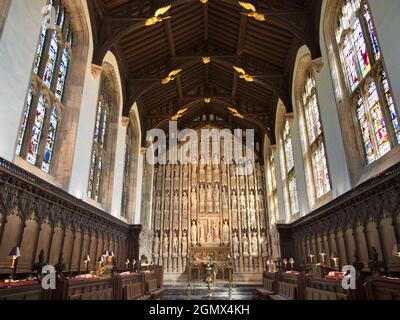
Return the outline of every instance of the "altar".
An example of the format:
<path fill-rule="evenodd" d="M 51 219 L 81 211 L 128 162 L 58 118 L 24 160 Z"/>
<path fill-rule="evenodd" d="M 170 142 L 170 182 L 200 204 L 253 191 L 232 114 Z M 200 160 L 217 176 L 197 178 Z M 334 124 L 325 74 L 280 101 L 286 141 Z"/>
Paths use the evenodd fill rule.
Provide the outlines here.
<path fill-rule="evenodd" d="M 188 264 L 188 282 L 189 288 L 193 282 L 202 282 L 205 276 L 204 271 L 204 266 L 208 263 L 212 264 L 216 264 L 218 268 L 218 272 L 217 276 L 215 280 L 229 282 L 230 285 L 233 280 L 233 263 L 229 247 L 194 247 L 189 249 Z"/>

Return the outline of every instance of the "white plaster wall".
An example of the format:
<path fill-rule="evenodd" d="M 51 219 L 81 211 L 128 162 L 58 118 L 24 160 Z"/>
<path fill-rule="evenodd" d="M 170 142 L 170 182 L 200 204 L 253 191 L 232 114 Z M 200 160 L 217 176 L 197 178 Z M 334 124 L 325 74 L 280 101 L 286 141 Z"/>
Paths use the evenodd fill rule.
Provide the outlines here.
<path fill-rule="evenodd" d="M 299 203 L 299 213 L 301 217 L 305 216 L 309 211 L 308 199 L 304 167 L 304 159 L 302 155 L 302 150 L 300 137 L 298 133 L 300 132 L 298 119 L 296 115 L 290 125 L 291 129 L 292 143 L 295 168 L 297 186 Z"/>
<path fill-rule="evenodd" d="M 118 110 L 115 111 L 118 112 L 118 122 L 117 120 L 118 130 L 116 144 L 115 156 L 114 169 L 114 179 L 112 191 L 113 192 L 112 199 L 111 214 L 116 217 L 121 218 L 122 189 L 123 187 L 123 177 L 125 161 L 125 149 L 127 128 L 122 125 L 122 116 L 123 100 L 121 78 L 117 61 L 115 56 L 110 52 L 108 52 L 104 60 L 106 62 L 113 66 L 114 71 L 118 80 L 118 84 L 115 86 L 118 87 L 119 97 L 118 99 L 119 103 Z"/>
<path fill-rule="evenodd" d="M 322 38 L 322 57 L 324 65 L 320 73 L 314 72 L 320 108 L 321 121 L 324 129 L 324 134 L 328 164 L 330 173 L 333 199 L 350 190 L 350 182 L 341 132 L 331 76 L 325 46 Z M 309 207 L 303 160 L 303 152 L 300 138 L 299 115 L 300 110 L 296 104 L 296 98 L 295 81 L 292 85 L 293 94 L 292 101 L 294 108 L 295 121 L 293 126 L 294 154 L 296 165 L 296 173 L 298 177 L 299 195 L 299 200 L 301 204 L 302 216 L 307 214 L 314 209 Z M 301 58 L 305 55 L 311 53 L 305 45 L 298 50 L 294 72 L 297 72 Z"/>
<path fill-rule="evenodd" d="M 93 201 L 88 200 L 86 195 L 87 191 L 89 176 L 91 157 L 94 130 L 100 81 L 101 77 L 98 74 L 95 78 L 92 73 L 92 64 L 93 44 L 91 26 L 88 25 L 90 43 L 89 48 L 88 60 L 86 66 L 86 74 L 82 97 L 82 102 L 77 130 L 77 134 L 69 192 L 73 195 L 81 199 L 86 200 L 93 204 Z M 124 164 L 124 150 L 126 135 L 126 129 L 122 125 L 122 105 L 123 101 L 118 63 L 114 55 L 109 51 L 102 62 L 106 62 L 112 66 L 118 80 L 117 86 L 119 94 L 119 103 L 117 113 L 118 111 L 118 128 L 116 144 L 114 168 L 114 181 L 113 179 L 111 214 L 116 217 L 120 218 L 122 194 L 122 187 Z M 87 24 L 90 20 L 86 1 L 82 0 L 82 4 L 87 18 Z"/>
<path fill-rule="evenodd" d="M 378 37 L 390 80 L 397 107 L 400 113 L 400 49 L 399 41 L 400 21 L 399 17 L 400 11 L 400 0 L 369 0 L 370 7 L 377 31 Z"/>
<path fill-rule="evenodd" d="M 286 213 L 285 202 L 285 198 L 283 190 L 283 186 L 281 170 L 281 160 L 279 147 L 277 145 L 276 151 L 275 162 L 276 182 L 277 186 L 278 202 L 279 218 L 280 222 L 286 221 Z"/>
<path fill-rule="evenodd" d="M 29 86 L 31 73 L 39 35 L 42 18 L 41 11 L 47 0 L 37 0 L 33 1 L 19 0 L 13 0 L 9 12 L 0 42 L 0 147 L 0 157 L 10 161 L 14 161 L 17 140 L 25 99 Z"/>
<path fill-rule="evenodd" d="M 138 135 L 137 143 L 134 147 L 133 153 L 138 155 L 137 157 L 131 161 L 136 161 L 137 165 L 136 178 L 136 194 L 132 196 L 136 197 L 135 201 L 135 205 L 134 212 L 131 216 L 131 220 L 127 223 L 134 224 L 140 224 L 141 216 L 142 187 L 143 179 L 143 161 L 145 161 L 142 154 L 142 149 L 141 145 L 142 139 L 142 130 L 140 122 L 140 118 L 137 104 L 135 103 L 131 109 L 131 113 L 133 113 L 135 118 L 137 122 L 137 130 L 136 134 Z"/>
<path fill-rule="evenodd" d="M 320 73 L 316 75 L 318 95 L 321 111 L 321 118 L 325 134 L 325 141 L 331 180 L 333 199 L 345 193 L 351 189 L 351 185 L 349 173 L 349 169 L 347 165 L 345 153 L 337 109 L 332 76 L 329 64 L 329 60 L 324 34 L 324 21 L 326 5 L 326 0 L 322 4 L 320 27 L 320 36 L 321 50 L 324 66 Z"/>
<path fill-rule="evenodd" d="M 91 71 L 91 63 L 93 52 L 93 42 L 92 29 L 89 23 L 90 19 L 86 19 L 88 26 L 87 26 L 89 33 L 89 43 L 88 58 L 86 66 L 84 87 L 83 89 L 81 106 L 77 131 L 77 136 L 74 154 L 69 191 L 73 195 L 80 199 L 86 199 L 87 187 L 89 176 L 90 162 L 92 147 L 92 142 L 95 124 L 96 110 L 100 81 L 100 77 L 94 78 Z M 85 12 L 85 16 L 89 18 L 89 13 L 86 1 L 81 0 Z"/>

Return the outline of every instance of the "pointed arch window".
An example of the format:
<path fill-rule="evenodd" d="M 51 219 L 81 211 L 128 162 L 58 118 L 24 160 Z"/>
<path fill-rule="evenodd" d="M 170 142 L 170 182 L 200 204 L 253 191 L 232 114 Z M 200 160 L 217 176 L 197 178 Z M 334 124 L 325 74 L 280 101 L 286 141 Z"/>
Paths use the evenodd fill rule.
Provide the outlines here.
<path fill-rule="evenodd" d="M 398 112 L 393 100 L 391 87 L 384 64 L 381 50 L 371 12 L 367 0 L 343 0 L 338 12 L 336 30 L 336 41 L 338 45 L 340 58 L 350 98 L 353 102 L 361 144 L 367 164 L 371 164 L 389 152 L 395 146 L 400 143 L 400 127 L 398 117 Z"/>
<path fill-rule="evenodd" d="M 305 79 L 305 84 L 302 96 L 302 108 L 304 115 L 306 132 L 305 137 L 306 142 L 305 146 L 307 149 L 305 153 L 308 158 L 306 161 L 310 162 L 312 171 L 312 179 L 314 183 L 314 187 L 316 194 L 316 198 L 319 199 L 331 190 L 330 180 L 327 162 L 322 124 L 320 117 L 320 111 L 315 80 L 311 70 L 309 70 Z"/>
<path fill-rule="evenodd" d="M 290 122 L 286 119 L 282 134 L 282 151 L 281 155 L 282 161 L 281 160 L 283 184 L 286 189 L 287 193 L 287 208 L 291 215 L 294 216 L 299 213 L 299 206 L 297 184 L 294 161 L 292 139 L 291 135 Z"/>
<path fill-rule="evenodd" d="M 113 104 L 113 98 L 110 80 L 104 74 L 101 80 L 99 96 L 97 106 L 95 126 L 93 138 L 93 142 L 92 153 L 88 186 L 87 196 L 100 204 L 102 201 L 103 186 L 105 163 L 108 156 L 108 136 L 111 117 L 110 117 Z"/>
<path fill-rule="evenodd" d="M 277 223 L 279 219 L 278 200 L 278 196 L 276 176 L 276 168 L 275 161 L 276 153 L 275 149 L 271 148 L 270 153 L 268 160 L 268 192 L 269 194 L 268 199 L 271 221 L 271 225 L 273 225 Z"/>
<path fill-rule="evenodd" d="M 132 148 L 132 134 L 131 125 L 128 125 L 125 147 L 124 171 L 123 180 L 122 194 L 121 211 L 121 215 L 123 218 L 127 218 L 128 216 L 129 198 L 129 190 L 131 174 L 131 170 Z"/>
<path fill-rule="evenodd" d="M 72 53 L 73 39 L 73 33 L 69 18 L 60 0 L 51 0 L 47 3 L 56 9 L 56 29 L 52 29 L 42 26 L 32 72 L 32 79 L 27 94 L 19 133 L 17 141 L 16 155 L 25 159 L 29 163 L 38 167 L 46 173 L 51 173 L 51 163 L 56 145 L 57 130 L 60 124 L 61 116 L 65 111 L 64 102 L 64 93 L 67 80 L 69 66 Z"/>

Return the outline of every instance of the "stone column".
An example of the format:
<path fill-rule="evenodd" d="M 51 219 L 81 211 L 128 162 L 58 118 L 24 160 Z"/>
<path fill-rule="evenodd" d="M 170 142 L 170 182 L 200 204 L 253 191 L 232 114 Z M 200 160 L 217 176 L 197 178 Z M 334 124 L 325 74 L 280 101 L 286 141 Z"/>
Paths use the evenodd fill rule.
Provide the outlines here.
<path fill-rule="evenodd" d="M 142 150 L 143 158 L 143 173 L 142 188 L 141 195 L 142 193 L 141 205 L 141 209 L 140 224 L 146 228 L 151 229 L 152 221 L 152 211 L 153 193 L 154 167 L 146 161 L 145 156 L 146 150 Z"/>

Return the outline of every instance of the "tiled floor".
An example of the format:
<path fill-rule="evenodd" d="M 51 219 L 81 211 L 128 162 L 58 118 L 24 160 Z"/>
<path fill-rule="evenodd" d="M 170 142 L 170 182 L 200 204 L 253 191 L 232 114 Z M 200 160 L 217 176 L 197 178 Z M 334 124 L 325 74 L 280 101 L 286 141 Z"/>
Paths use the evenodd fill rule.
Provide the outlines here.
<path fill-rule="evenodd" d="M 175 284 L 173 285 L 164 285 L 165 291 L 163 300 L 259 300 L 259 299 L 256 293 L 256 289 L 258 286 L 246 284 L 240 285 L 235 285 L 230 291 L 228 284 L 217 284 L 213 289 L 213 297 L 211 298 L 208 297 L 208 293 L 207 286 L 202 284 L 194 284 L 189 292 L 187 285 L 183 284 Z"/>

